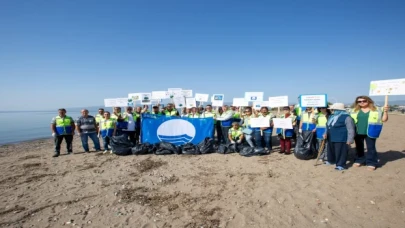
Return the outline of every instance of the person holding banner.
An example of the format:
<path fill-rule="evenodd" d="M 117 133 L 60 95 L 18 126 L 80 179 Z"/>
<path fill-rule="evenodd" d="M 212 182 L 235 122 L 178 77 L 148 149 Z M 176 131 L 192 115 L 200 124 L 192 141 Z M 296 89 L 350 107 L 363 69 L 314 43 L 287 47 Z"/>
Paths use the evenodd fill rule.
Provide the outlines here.
<path fill-rule="evenodd" d="M 290 107 L 286 106 L 287 107 L 283 107 L 283 110 L 284 114 L 280 115 L 280 118 L 287 119 L 291 119 L 293 129 L 282 129 L 280 128 L 276 129 L 276 134 L 278 135 L 280 142 L 280 152 L 278 153 L 283 153 L 287 155 L 292 153 L 291 152 L 291 140 L 294 134 L 294 128 L 296 125 L 296 116 L 291 113 Z"/>
<path fill-rule="evenodd" d="M 299 133 L 301 133 L 304 131 L 314 131 L 316 126 L 313 122 L 314 115 L 313 110 L 311 107 L 307 107 L 305 111 L 301 114 L 299 130 Z"/>
<path fill-rule="evenodd" d="M 128 123 L 128 119 L 124 117 L 121 113 L 121 108 L 119 107 L 114 107 L 114 111 L 111 117 L 116 123 L 116 136 L 122 135 L 123 134 L 123 130 L 127 128 Z"/>
<path fill-rule="evenodd" d="M 314 116 L 313 121 L 314 124 L 316 124 L 316 129 L 315 127 L 317 139 L 317 149 L 319 150 L 320 147 L 324 139 L 323 135 L 325 134 L 327 121 L 330 115 L 331 114 L 329 109 L 326 108 L 328 107 L 322 107 L 318 108 L 318 113 Z M 327 161 L 327 142 L 326 140 L 324 148 L 319 157 L 319 160 L 323 161 Z"/>
<path fill-rule="evenodd" d="M 229 129 L 231 128 L 233 120 L 233 116 L 234 114 L 232 110 L 229 110 L 227 105 L 224 105 L 222 108 L 223 111 L 221 115 L 219 112 L 218 115 L 217 120 L 220 121 L 221 125 L 221 129 L 225 143 L 228 144 L 230 143 L 228 139 L 229 138 L 228 135 Z"/>
<path fill-rule="evenodd" d="M 202 113 L 202 117 L 205 118 L 213 118 L 214 120 L 214 124 L 213 126 L 212 137 L 210 138 L 214 139 L 215 131 L 215 127 L 217 122 L 216 119 L 216 113 L 212 110 L 212 106 L 211 105 L 207 105 L 206 107 L 206 111 Z"/>
<path fill-rule="evenodd" d="M 254 138 L 257 146 L 260 146 L 271 152 L 272 150 L 272 139 L 273 125 L 272 120 L 273 116 L 269 113 L 269 111 L 267 107 L 261 107 L 260 112 L 261 113 L 256 113 L 256 117 L 259 118 L 264 118 L 268 119 L 270 126 L 271 127 L 261 127 L 260 129 L 256 129 L 254 132 Z M 264 145 L 263 143 L 264 140 Z"/>
<path fill-rule="evenodd" d="M 152 109 L 152 113 L 150 113 L 159 117 L 163 115 L 162 114 L 159 110 L 159 107 L 157 106 L 153 106 Z"/>
<path fill-rule="evenodd" d="M 98 134 L 99 138 L 101 136 L 103 140 L 104 149 L 104 153 L 108 153 L 111 137 L 115 136 L 116 130 L 116 122 L 110 116 L 110 112 L 107 111 L 103 113 L 104 117 L 104 119 L 101 119 L 99 123 L 99 129 Z M 112 151 L 109 152 L 112 153 Z"/>
<path fill-rule="evenodd" d="M 242 116 L 243 118 L 243 125 L 242 125 L 244 129 L 243 128 L 244 137 L 249 145 L 250 147 L 254 147 L 253 138 L 253 129 L 250 124 L 250 121 L 252 117 L 253 119 L 252 112 L 252 108 L 250 107 L 246 107 Z"/>
<path fill-rule="evenodd" d="M 382 131 L 383 123 L 388 121 L 388 108 L 387 104 L 383 109 L 375 107 L 374 102 L 370 97 L 366 96 L 358 96 L 353 104 L 354 108 L 350 114 L 356 124 L 356 128 L 357 134 L 355 138 L 356 148 L 356 158 L 353 167 L 359 167 L 365 164 L 370 171 L 374 171 L 378 165 L 378 156 L 376 148 L 376 141 Z M 364 145 L 365 141 L 367 148 L 367 153 L 365 156 Z"/>
<path fill-rule="evenodd" d="M 137 114 L 132 112 L 133 110 L 133 108 L 131 107 L 127 107 L 126 109 L 126 113 L 124 113 L 125 117 L 128 121 L 128 124 L 126 129 L 123 129 L 123 132 L 128 136 L 131 143 L 135 146 L 137 142 L 136 139 L 136 124 L 138 117 L 138 115 Z"/>
<path fill-rule="evenodd" d="M 165 115 L 168 116 L 179 116 L 179 112 L 175 109 L 173 104 L 172 103 L 168 103 L 165 111 L 164 112 Z"/>
<path fill-rule="evenodd" d="M 200 118 L 200 114 L 198 112 L 196 107 L 192 107 L 190 112 L 188 116 L 188 118 Z"/>
<path fill-rule="evenodd" d="M 324 164 L 329 165 L 336 164 L 335 170 L 341 171 L 346 169 L 346 165 L 347 157 L 350 145 L 354 143 L 355 131 L 355 126 L 352 118 L 347 113 L 343 103 L 335 103 L 329 108 L 332 114 L 329 118 L 326 125 L 326 130 L 323 138 L 328 140 L 327 162 Z"/>

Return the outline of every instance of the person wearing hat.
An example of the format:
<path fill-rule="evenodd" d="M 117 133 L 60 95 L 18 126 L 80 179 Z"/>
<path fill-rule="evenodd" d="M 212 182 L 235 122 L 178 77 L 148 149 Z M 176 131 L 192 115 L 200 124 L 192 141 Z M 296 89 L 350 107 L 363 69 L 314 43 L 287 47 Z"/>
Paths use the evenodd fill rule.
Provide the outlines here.
<path fill-rule="evenodd" d="M 381 108 L 376 107 L 373 100 L 367 96 L 358 96 L 355 101 L 354 108 L 351 112 L 351 116 L 354 120 L 356 127 L 357 134 L 355 138 L 356 148 L 356 156 L 355 163 L 352 165 L 355 167 L 359 167 L 365 164 L 367 165 L 367 170 L 374 171 L 378 165 L 378 156 L 376 148 L 376 141 L 382 131 L 383 123 L 384 122 L 388 121 L 388 106 Z M 367 154 L 365 154 L 364 145 L 365 143 L 367 147 Z"/>
<path fill-rule="evenodd" d="M 332 114 L 329 118 L 326 125 L 326 130 L 323 138 L 328 140 L 327 165 L 336 164 L 335 170 L 342 170 L 346 169 L 346 165 L 347 157 L 350 145 L 354 143 L 355 131 L 355 127 L 354 122 L 350 115 L 346 111 L 343 103 L 335 103 L 329 108 Z"/>
<path fill-rule="evenodd" d="M 236 143 L 241 144 L 244 136 L 243 135 L 242 127 L 240 127 L 239 122 L 233 122 L 232 124 L 232 128 L 229 129 L 228 134 L 228 138 L 231 144 L 232 143 Z"/>

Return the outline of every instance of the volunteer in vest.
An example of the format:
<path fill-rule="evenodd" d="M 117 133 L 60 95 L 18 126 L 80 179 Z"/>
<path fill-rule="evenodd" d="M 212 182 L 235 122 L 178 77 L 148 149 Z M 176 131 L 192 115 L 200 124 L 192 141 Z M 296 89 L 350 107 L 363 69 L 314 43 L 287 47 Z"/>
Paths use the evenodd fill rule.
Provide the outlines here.
<path fill-rule="evenodd" d="M 143 109 L 139 106 L 138 105 L 135 109 L 134 116 L 136 117 L 135 126 L 135 144 L 138 144 L 140 141 L 141 128 L 141 123 L 142 113 L 147 112 L 144 110 L 147 110 L 147 105 L 146 107 L 145 104 Z"/>
<path fill-rule="evenodd" d="M 223 137 L 221 122 L 222 121 L 217 121 L 216 124 L 216 130 L 217 140 L 219 144 L 224 143 L 225 143 L 225 139 Z M 216 112 L 217 119 L 222 113 L 223 115 L 223 111 L 222 107 L 218 107 L 217 111 Z"/>
<path fill-rule="evenodd" d="M 65 139 L 67 151 L 67 154 L 71 154 L 73 152 L 72 149 L 72 144 L 75 127 L 75 123 L 71 117 L 66 115 L 66 110 L 62 108 L 58 110 L 58 116 L 54 117 L 51 122 L 51 127 L 52 135 L 54 138 L 54 145 L 55 143 L 54 153 L 53 157 L 58 157 L 60 154 L 60 147 L 63 140 L 64 139 Z"/>
<path fill-rule="evenodd" d="M 166 116 L 179 116 L 179 112 L 175 109 L 173 104 L 172 103 L 168 103 L 166 108 L 165 112 L 164 112 Z"/>
<path fill-rule="evenodd" d="M 198 112 L 201 116 L 203 114 L 205 110 L 203 105 L 200 105 L 198 108 Z"/>
<path fill-rule="evenodd" d="M 194 108 L 191 108 L 191 110 L 188 116 L 188 118 L 200 118 L 200 113 L 199 115 L 198 111 L 196 107 L 192 107 Z"/>
<path fill-rule="evenodd" d="M 126 129 L 123 129 L 123 131 L 128 137 L 130 141 L 133 145 L 136 145 L 137 141 L 136 140 L 136 126 L 137 116 L 134 112 L 133 114 L 133 108 L 131 107 L 127 107 L 126 109 L 126 113 L 124 113 L 126 120 L 127 118 L 128 124 Z"/>
<path fill-rule="evenodd" d="M 244 109 L 244 113 L 242 115 L 243 125 L 242 125 L 244 129 L 243 128 L 244 137 L 249 145 L 250 147 L 254 147 L 253 138 L 253 129 L 250 124 L 251 117 L 252 119 L 253 117 L 252 109 L 251 107 L 247 107 Z"/>
<path fill-rule="evenodd" d="M 104 110 L 103 108 L 99 108 L 98 113 L 95 118 L 96 119 L 96 123 L 99 124 L 100 120 L 104 119 Z"/>
<path fill-rule="evenodd" d="M 100 120 L 99 125 L 99 131 L 98 133 L 99 137 L 101 136 L 103 140 L 104 152 L 105 153 L 107 153 L 109 149 L 109 146 L 111 141 L 111 137 L 115 136 L 116 130 L 116 122 L 110 117 L 110 113 L 107 111 L 105 112 L 104 113 L 104 119 Z M 112 153 L 112 151 L 109 152 Z"/>
<path fill-rule="evenodd" d="M 182 110 L 181 117 L 183 118 L 184 117 L 188 117 L 189 114 L 191 110 L 186 107 L 185 106 Z"/>
<path fill-rule="evenodd" d="M 284 113 L 279 116 L 279 118 L 291 119 L 293 129 L 285 129 L 277 128 L 276 130 L 276 134 L 277 134 L 280 141 L 280 149 L 279 153 L 283 153 L 287 155 L 292 153 L 291 152 L 291 141 L 293 137 L 294 133 L 294 128 L 296 125 L 296 116 L 291 113 L 290 107 L 287 106 L 282 108 Z"/>
<path fill-rule="evenodd" d="M 224 140 L 226 144 L 230 144 L 228 134 L 230 128 L 232 127 L 233 117 L 234 114 L 232 110 L 229 109 L 227 105 L 223 105 L 222 110 L 223 110 L 222 114 L 218 113 L 217 117 L 217 121 L 220 121 L 221 125 L 221 129 L 223 137 Z"/>
<path fill-rule="evenodd" d="M 93 142 L 96 152 L 101 151 L 100 144 L 97 132 L 98 132 L 98 128 L 94 117 L 90 115 L 88 115 L 88 111 L 87 109 L 83 109 L 82 111 L 81 109 L 81 116 L 77 118 L 76 123 L 76 130 L 81 138 L 82 145 L 85 152 L 88 153 L 89 151 L 88 138 L 90 138 Z"/>
<path fill-rule="evenodd" d="M 357 151 L 354 167 L 359 167 L 362 165 L 366 165 L 369 171 L 374 171 L 378 165 L 378 156 L 376 148 L 376 141 L 382 131 L 383 123 L 384 122 L 388 121 L 388 107 L 381 108 L 375 107 L 373 100 L 367 96 L 360 96 L 355 99 L 354 108 L 351 112 L 351 116 L 356 124 L 357 134 L 355 138 L 356 148 L 356 153 Z M 367 147 L 367 153 L 365 156 L 364 145 L 364 141 Z"/>
<path fill-rule="evenodd" d="M 162 114 L 159 110 L 159 107 L 157 106 L 153 106 L 152 109 L 152 113 L 150 113 L 159 117 L 163 115 Z"/>
<path fill-rule="evenodd" d="M 239 122 L 234 122 L 233 121 L 232 126 L 228 131 L 228 139 L 230 143 L 234 143 L 241 144 L 244 136 L 243 135 L 242 129 L 239 124 Z"/>
<path fill-rule="evenodd" d="M 317 147 L 318 152 L 319 150 L 319 149 L 324 139 L 323 135 L 325 134 L 326 128 L 327 119 L 329 118 L 330 114 L 330 110 L 325 107 L 317 108 L 318 112 L 314 117 L 313 122 L 315 125 L 316 123 L 316 127 Z M 327 140 L 325 140 L 325 143 L 324 148 L 320 155 L 319 160 L 323 161 L 327 161 Z"/>
<path fill-rule="evenodd" d="M 123 130 L 127 128 L 128 124 L 128 119 L 121 113 L 121 109 L 120 107 L 116 107 L 114 108 L 114 112 L 111 116 L 111 117 L 116 123 L 116 136 L 122 135 L 124 133 Z"/>
<path fill-rule="evenodd" d="M 212 106 L 211 105 L 207 105 L 206 107 L 206 111 L 204 113 L 203 111 L 202 117 L 205 118 L 213 118 L 214 122 L 212 132 L 212 137 L 210 138 L 214 139 L 215 130 L 216 122 L 217 122 L 216 119 L 216 113 L 212 110 Z"/>
<path fill-rule="evenodd" d="M 313 112 L 313 108 L 309 107 L 307 107 L 304 112 L 301 113 L 299 131 L 299 133 L 307 132 L 315 130 L 316 124 L 313 123 L 314 114 Z"/>
<path fill-rule="evenodd" d="M 328 120 L 326 126 L 326 131 L 323 137 L 328 140 L 327 161 L 325 164 L 330 165 L 334 164 L 336 165 L 335 169 L 340 171 L 346 169 L 346 165 L 347 157 L 350 145 L 354 143 L 355 131 L 355 126 L 353 120 L 350 116 L 346 111 L 343 103 L 335 103 L 329 108 L 331 111 L 331 115 Z"/>
<path fill-rule="evenodd" d="M 269 112 L 268 108 L 266 107 L 261 107 L 260 112 L 261 113 L 256 113 L 256 117 L 259 118 L 263 118 L 267 119 L 269 123 L 269 127 L 266 127 L 256 128 L 254 132 L 254 137 L 256 144 L 256 146 L 262 147 L 266 150 L 271 152 L 272 150 L 272 137 L 273 127 L 272 116 Z"/>

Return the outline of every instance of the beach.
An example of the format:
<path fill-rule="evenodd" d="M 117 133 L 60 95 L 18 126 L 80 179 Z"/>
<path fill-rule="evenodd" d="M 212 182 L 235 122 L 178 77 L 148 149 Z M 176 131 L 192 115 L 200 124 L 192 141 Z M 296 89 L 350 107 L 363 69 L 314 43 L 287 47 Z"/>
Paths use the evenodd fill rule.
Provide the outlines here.
<path fill-rule="evenodd" d="M 83 153 L 79 137 L 74 136 L 74 155 L 65 155 L 65 143 L 62 144 L 62 156 L 53 159 L 53 142 L 51 138 L 0 146 L 0 227 L 188 227 L 227 227 L 231 228 L 248 227 L 405 227 L 405 115 L 391 115 L 389 121 L 385 124 L 381 137 L 376 141 L 382 167 L 373 172 L 369 171 L 364 167 L 357 168 L 351 167 L 354 155 L 354 144 L 349 155 L 349 169 L 342 172 L 334 170 L 333 167 L 322 165 L 314 166 L 315 160 L 304 161 L 296 159 L 293 155 L 278 154 L 278 142 L 274 136 L 275 152 L 267 156 L 245 158 L 238 154 L 176 155 L 163 156 L 149 155 L 119 157 L 115 155 L 96 153 Z"/>

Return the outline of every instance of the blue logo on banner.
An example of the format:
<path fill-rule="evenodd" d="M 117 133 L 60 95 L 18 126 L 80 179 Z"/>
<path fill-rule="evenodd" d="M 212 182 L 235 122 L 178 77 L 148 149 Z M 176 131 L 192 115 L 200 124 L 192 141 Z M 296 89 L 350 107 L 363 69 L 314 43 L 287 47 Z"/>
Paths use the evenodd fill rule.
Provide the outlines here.
<path fill-rule="evenodd" d="M 213 118 L 183 118 L 177 117 L 157 116 L 149 114 L 144 114 L 142 117 L 142 124 L 141 133 L 142 143 L 148 142 L 154 144 L 162 141 L 171 143 L 177 145 L 181 145 L 189 143 L 197 144 L 202 141 L 207 137 L 212 137 L 214 128 L 213 122 Z"/>

